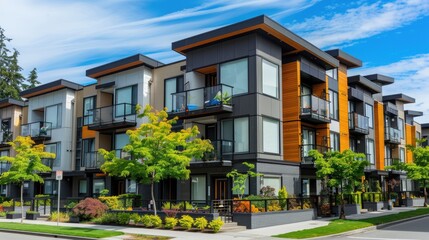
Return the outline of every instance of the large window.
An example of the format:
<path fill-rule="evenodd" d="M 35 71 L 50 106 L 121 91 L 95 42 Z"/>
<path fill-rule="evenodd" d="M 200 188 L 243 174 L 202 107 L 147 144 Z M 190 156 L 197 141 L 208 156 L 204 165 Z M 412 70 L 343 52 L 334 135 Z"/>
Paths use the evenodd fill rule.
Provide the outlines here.
<path fill-rule="evenodd" d="M 116 152 L 116 156 L 121 158 L 126 157 L 122 151 L 122 148 L 129 143 L 129 136 L 125 133 L 121 133 L 119 134 L 115 134 L 114 144 L 114 148 Z"/>
<path fill-rule="evenodd" d="M 367 153 L 367 159 L 371 165 L 374 165 L 375 163 L 375 156 L 374 145 L 374 141 L 371 139 L 367 139 L 367 149 L 366 147 Z"/>
<path fill-rule="evenodd" d="M 220 67 L 220 73 L 221 83 L 228 85 L 233 87 L 233 93 L 236 94 L 248 93 L 248 60 L 246 57 L 245 59 L 241 59 L 221 64 Z"/>
<path fill-rule="evenodd" d="M 56 180 L 45 180 L 44 183 L 44 194 L 51 195 L 56 195 L 57 193 L 58 185 L 58 181 Z"/>
<path fill-rule="evenodd" d="M 86 195 L 87 193 L 87 184 L 88 184 L 86 179 L 81 179 L 83 180 L 79 180 L 79 195 Z"/>
<path fill-rule="evenodd" d="M 336 68 L 334 68 L 326 71 L 326 75 L 327 75 L 332 78 L 336 80 L 338 79 L 338 69 Z"/>
<path fill-rule="evenodd" d="M 278 98 L 279 92 L 278 85 L 279 87 L 279 79 L 278 81 L 279 75 L 279 66 L 264 59 L 262 61 L 262 92 L 273 97 Z"/>
<path fill-rule="evenodd" d="M 50 122 L 52 124 L 51 126 L 53 129 L 58 128 L 62 127 L 61 126 L 62 117 L 61 104 L 57 104 L 59 105 L 55 105 L 47 107 L 46 106 L 45 115 L 45 120 L 46 122 Z"/>
<path fill-rule="evenodd" d="M 272 119 L 268 118 L 263 118 L 263 152 L 270 153 L 274 153 L 279 154 L 280 152 L 280 130 L 279 121 L 277 120 Z"/>
<path fill-rule="evenodd" d="M 193 175 L 195 176 L 191 176 L 191 200 L 206 200 L 206 176 L 204 175 Z"/>
<path fill-rule="evenodd" d="M 137 184 L 136 180 L 128 179 L 126 181 L 126 192 L 129 193 L 137 193 L 138 187 L 137 189 Z"/>
<path fill-rule="evenodd" d="M 400 131 L 400 135 L 401 139 L 404 139 L 404 131 L 405 133 L 404 128 L 404 120 L 400 118 L 398 118 L 398 127 Z"/>
<path fill-rule="evenodd" d="M 94 193 L 97 197 L 99 195 L 101 191 L 105 189 L 105 183 L 104 179 L 94 179 L 93 182 L 93 195 Z"/>
<path fill-rule="evenodd" d="M 260 178 L 262 179 L 261 183 L 261 188 L 270 186 L 268 187 L 274 188 L 274 192 L 276 196 L 281 187 L 281 177 L 279 176 L 264 176 Z"/>
<path fill-rule="evenodd" d="M 46 152 L 55 153 L 56 155 L 55 159 L 54 160 L 53 165 L 54 167 L 58 167 L 61 166 L 61 143 L 54 143 L 52 144 L 45 144 L 45 150 Z"/>
<path fill-rule="evenodd" d="M 94 118 L 94 114 L 92 111 L 88 111 L 96 108 L 96 98 L 97 97 L 94 96 L 90 97 L 84 98 L 83 108 L 84 120 L 84 125 L 87 125 L 93 123 Z"/>
<path fill-rule="evenodd" d="M 332 151 L 339 151 L 340 149 L 339 137 L 339 133 L 331 132 L 330 135 L 330 146 Z"/>
<path fill-rule="evenodd" d="M 236 118 L 232 120 L 226 120 L 222 121 L 222 139 L 225 140 L 233 141 L 234 143 L 234 152 L 238 153 L 243 152 L 248 152 L 249 150 L 249 120 L 246 116 L 241 118 Z"/>
<path fill-rule="evenodd" d="M 400 161 L 404 163 L 405 163 L 405 148 L 402 148 L 401 146 L 400 151 Z"/>
<path fill-rule="evenodd" d="M 368 117 L 369 125 L 370 128 L 373 128 L 373 106 L 368 104 L 365 104 L 365 116 Z"/>
<path fill-rule="evenodd" d="M 116 90 L 115 101 L 116 106 L 115 109 L 115 116 L 118 117 L 134 114 L 135 112 L 135 105 L 137 102 L 137 85 L 121 88 Z"/>
<path fill-rule="evenodd" d="M 182 102 L 179 101 L 182 99 L 176 99 L 176 106 L 173 107 L 173 98 L 172 94 L 175 93 L 179 92 L 183 92 L 184 88 L 184 80 L 183 76 L 177 76 L 179 77 L 170 78 L 165 80 L 164 97 L 164 107 L 166 107 L 168 112 L 170 112 L 176 109 L 180 109 L 182 104 L 186 104 Z"/>
<path fill-rule="evenodd" d="M 329 101 L 330 99 L 329 106 L 329 110 L 330 118 L 336 120 L 340 119 L 338 117 L 339 113 L 338 108 L 339 110 L 338 103 L 338 93 L 331 90 L 329 90 Z"/>

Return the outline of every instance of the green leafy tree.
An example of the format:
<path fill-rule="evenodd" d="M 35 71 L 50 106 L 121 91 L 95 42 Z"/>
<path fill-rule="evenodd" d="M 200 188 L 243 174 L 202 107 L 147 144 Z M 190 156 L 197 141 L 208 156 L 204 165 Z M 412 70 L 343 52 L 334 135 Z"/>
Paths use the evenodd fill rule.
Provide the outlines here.
<path fill-rule="evenodd" d="M 0 157 L 0 161 L 6 161 L 10 163 L 10 169 L 0 175 L 0 184 L 10 184 L 12 183 L 20 185 L 21 193 L 20 192 L 21 210 L 22 215 L 21 222 L 22 222 L 24 216 L 23 205 L 24 207 L 23 196 L 23 187 L 25 181 L 30 181 L 42 183 L 44 182 L 43 178 L 38 173 L 51 171 L 50 168 L 42 163 L 42 159 L 48 158 L 55 159 L 55 153 L 44 152 L 44 144 L 35 145 L 34 141 L 29 137 L 18 136 L 14 141 L 9 143 L 16 152 L 15 157 L 4 156 Z"/>
<path fill-rule="evenodd" d="M 309 156 L 313 157 L 315 161 L 314 161 L 317 171 L 316 173 L 318 178 L 325 179 L 329 187 L 337 188 L 340 202 L 340 210 L 339 219 L 346 219 L 344 208 L 345 203 L 344 198 L 344 194 L 352 194 L 356 186 L 361 186 L 361 180 L 364 175 L 364 168 L 368 165 L 368 161 L 365 160 L 365 154 L 360 153 L 356 153 L 350 150 L 346 150 L 342 152 L 328 152 L 324 155 L 315 150 L 310 150 Z"/>
<path fill-rule="evenodd" d="M 197 137 L 200 134 L 196 125 L 191 128 L 184 129 L 178 132 L 172 132 L 172 125 L 176 123 L 177 118 L 172 119 L 168 119 L 168 115 L 165 110 L 159 111 L 155 111 L 149 105 L 144 108 L 143 113 L 138 115 L 139 118 L 147 118 L 149 122 L 143 124 L 135 130 L 128 130 L 129 142 L 122 150 L 132 158 L 128 159 L 118 158 L 113 150 L 110 152 L 101 148 L 99 152 L 104 156 L 105 162 L 101 167 L 102 170 L 112 176 L 119 176 L 139 180 L 143 183 L 149 183 L 151 186 L 151 195 L 154 207 L 154 213 L 157 214 L 156 204 L 154 192 L 154 184 L 164 179 L 170 178 L 183 179 L 188 179 L 190 173 L 189 166 L 192 158 L 202 158 L 205 152 L 213 151 L 213 147 L 209 140 L 203 140 Z M 137 112 L 140 112 L 140 106 L 137 106 Z"/>
<path fill-rule="evenodd" d="M 247 172 L 243 173 L 240 172 L 236 169 L 234 169 L 226 175 L 228 178 L 232 178 L 233 186 L 232 191 L 238 194 L 239 199 L 242 199 L 243 196 L 245 191 L 246 185 L 246 180 L 251 177 L 255 177 L 262 176 L 262 174 L 254 172 L 253 169 L 255 168 L 254 164 L 243 162 L 242 164 L 248 168 Z"/>

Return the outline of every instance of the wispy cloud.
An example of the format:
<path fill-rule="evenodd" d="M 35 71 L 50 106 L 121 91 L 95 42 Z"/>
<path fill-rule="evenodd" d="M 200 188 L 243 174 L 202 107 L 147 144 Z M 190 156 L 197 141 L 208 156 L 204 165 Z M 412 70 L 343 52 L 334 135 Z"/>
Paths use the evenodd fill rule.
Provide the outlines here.
<path fill-rule="evenodd" d="M 395 78 L 395 83 L 387 86 L 383 88 L 383 94 L 387 95 L 390 94 L 403 93 L 416 99 L 416 104 L 407 104 L 405 108 L 409 109 L 418 110 L 424 112 L 424 116 L 416 119 L 419 122 L 429 122 L 429 101 L 428 97 L 429 81 L 429 53 L 426 53 L 408 57 L 387 65 L 371 67 L 361 69 L 357 69 L 352 72 L 352 74 L 359 74 L 363 75 L 375 73 L 378 73 L 393 77 Z"/>
<path fill-rule="evenodd" d="M 347 44 L 352 44 L 354 41 L 371 37 L 380 33 L 402 27 L 422 17 L 429 15 L 429 1 L 425 0 L 397 0 L 395 1 L 384 2 L 378 1 L 371 4 L 364 4 L 357 7 L 348 9 L 343 13 L 338 13 L 333 15 L 329 13 L 325 15 L 317 16 L 307 19 L 300 23 L 293 24 L 290 29 L 300 34 L 317 46 L 323 48 Z"/>

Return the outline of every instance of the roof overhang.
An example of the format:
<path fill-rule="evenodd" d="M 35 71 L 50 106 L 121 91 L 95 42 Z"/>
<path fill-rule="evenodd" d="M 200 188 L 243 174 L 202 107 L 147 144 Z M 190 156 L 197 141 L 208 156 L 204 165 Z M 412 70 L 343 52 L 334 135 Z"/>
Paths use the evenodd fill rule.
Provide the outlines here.
<path fill-rule="evenodd" d="M 358 75 L 354 76 L 348 77 L 348 83 L 351 84 L 358 84 L 368 90 L 373 94 L 382 92 L 382 90 L 381 86 L 373 82 L 362 76 Z"/>
<path fill-rule="evenodd" d="M 400 101 L 404 103 L 415 103 L 415 99 L 411 97 L 401 93 L 399 94 L 395 94 L 391 95 L 383 96 L 383 101 Z"/>
<path fill-rule="evenodd" d="M 339 49 L 332 49 L 334 50 L 330 50 L 324 51 L 333 57 L 339 60 L 342 64 L 346 65 L 348 69 L 350 69 L 360 67 L 362 66 L 362 61 L 343 51 Z"/>
<path fill-rule="evenodd" d="M 423 116 L 423 112 L 419 111 L 411 110 L 405 110 L 405 115 L 416 117 Z"/>
<path fill-rule="evenodd" d="M 284 27 L 280 24 L 271 19 L 265 15 L 261 15 L 250 19 L 220 28 L 181 40 L 172 43 L 172 49 L 177 52 L 184 55 L 190 50 L 205 45 L 210 44 L 215 42 L 258 30 L 262 31 L 295 49 L 293 52 L 301 52 L 305 51 L 313 55 L 323 61 L 327 65 L 331 67 L 339 67 L 339 61 L 333 57 Z"/>
<path fill-rule="evenodd" d="M 366 75 L 365 77 L 370 80 L 380 85 L 385 86 L 383 85 L 388 85 L 394 83 L 394 78 L 390 77 L 380 74 L 373 74 L 369 75 Z"/>
<path fill-rule="evenodd" d="M 158 67 L 165 65 L 160 62 L 146 56 L 139 54 L 138 54 L 128 57 L 112 62 L 90 69 L 86 71 L 86 77 L 96 78 L 123 71 L 141 66 L 146 66 L 152 69 Z"/>
<path fill-rule="evenodd" d="M 21 107 L 25 106 L 25 102 L 24 101 L 18 100 L 11 98 L 3 98 L 5 99 L 0 99 L 0 108 L 2 108 L 7 107 L 12 105 L 21 106 Z"/>
<path fill-rule="evenodd" d="M 79 90 L 83 88 L 84 87 L 80 85 L 63 79 L 60 79 L 46 84 L 40 85 L 36 87 L 26 90 L 22 91 L 20 94 L 20 96 L 25 98 L 29 98 L 44 94 L 62 89 L 66 88 L 74 90 Z"/>

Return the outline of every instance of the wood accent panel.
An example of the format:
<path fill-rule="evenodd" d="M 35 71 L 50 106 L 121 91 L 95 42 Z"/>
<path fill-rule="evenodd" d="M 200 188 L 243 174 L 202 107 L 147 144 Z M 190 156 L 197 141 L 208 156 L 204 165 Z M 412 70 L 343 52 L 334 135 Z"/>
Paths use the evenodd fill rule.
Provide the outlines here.
<path fill-rule="evenodd" d="M 113 68 L 112 68 L 102 71 L 89 75 L 89 77 L 94 78 L 95 78 L 108 74 L 116 72 L 133 67 L 140 65 L 144 64 L 143 63 L 142 61 L 136 61 L 126 64 Z"/>
<path fill-rule="evenodd" d="M 340 136 L 340 151 L 346 150 L 350 148 L 350 141 L 348 121 L 349 116 L 348 115 L 349 110 L 348 109 L 348 87 L 347 72 L 347 68 L 345 65 L 341 64 L 338 70 L 338 94 L 339 114 Z"/>
<path fill-rule="evenodd" d="M 217 72 L 217 65 L 210 65 L 212 66 L 205 67 L 198 69 L 194 70 L 196 71 L 203 74 L 208 74 Z"/>
<path fill-rule="evenodd" d="M 96 136 L 96 131 L 90 130 L 89 131 L 88 126 L 83 126 L 82 129 L 82 139 L 84 139 L 95 138 Z"/>
<path fill-rule="evenodd" d="M 300 155 L 301 135 L 300 108 L 300 65 L 298 61 L 287 63 L 282 65 L 282 98 L 283 124 L 283 141 L 284 159 L 296 162 L 301 162 Z"/>
<path fill-rule="evenodd" d="M 384 170 L 385 147 L 384 140 L 384 119 L 383 104 L 375 101 L 374 104 L 374 126 L 375 154 L 375 161 L 376 169 L 380 170 Z"/>
<path fill-rule="evenodd" d="M 322 124 L 318 124 L 315 126 L 316 130 L 316 145 L 325 146 L 330 147 L 330 143 L 329 139 L 330 133 L 330 124 L 328 123 L 320 123 Z M 329 77 L 325 76 L 325 81 L 324 83 L 314 84 L 312 87 L 313 95 L 320 97 L 320 98 L 329 99 L 328 92 L 328 78 Z"/>
<path fill-rule="evenodd" d="M 415 146 L 416 144 L 416 136 L 415 132 L 416 132 L 415 126 L 409 125 L 410 124 L 405 124 L 405 137 L 406 145 L 410 145 Z M 406 150 L 406 161 L 407 163 L 411 163 L 413 160 L 413 156 L 411 151 Z"/>

